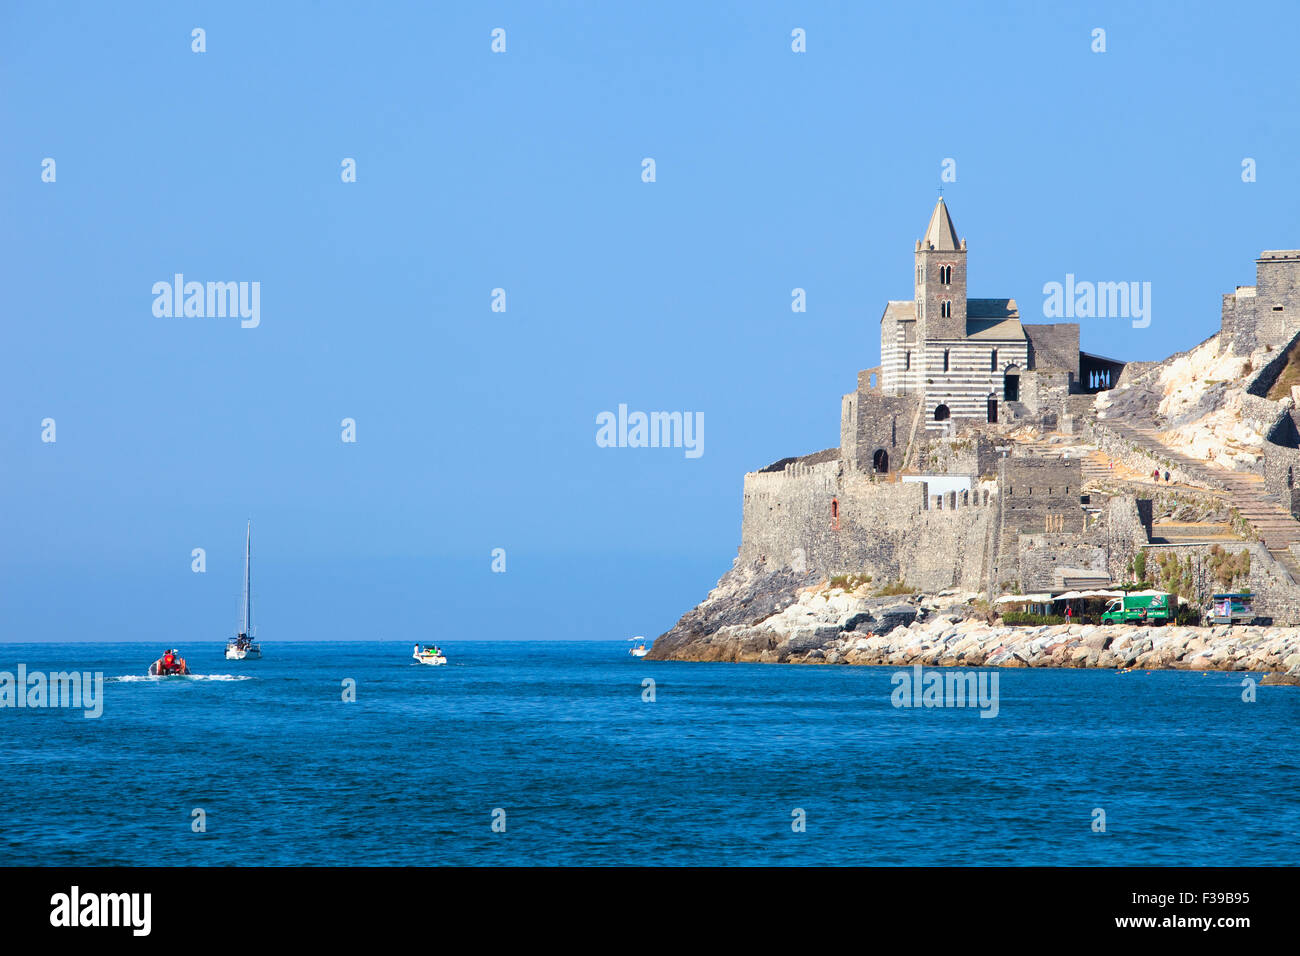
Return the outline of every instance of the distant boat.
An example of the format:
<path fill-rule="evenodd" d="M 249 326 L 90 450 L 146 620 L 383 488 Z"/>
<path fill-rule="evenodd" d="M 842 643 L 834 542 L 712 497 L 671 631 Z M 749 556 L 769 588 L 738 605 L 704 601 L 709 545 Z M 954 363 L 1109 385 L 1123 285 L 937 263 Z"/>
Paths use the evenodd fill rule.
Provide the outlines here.
<path fill-rule="evenodd" d="M 190 672 L 186 661 L 173 649 L 168 649 L 162 656 L 150 665 L 147 673 L 151 676 L 189 676 Z"/>
<path fill-rule="evenodd" d="M 247 527 L 245 563 L 243 585 L 242 612 L 236 636 L 228 641 L 225 650 L 225 659 L 230 660 L 261 659 L 260 645 L 253 640 L 254 633 L 251 618 L 251 519 Z"/>
<path fill-rule="evenodd" d="M 431 665 L 446 665 L 447 659 L 442 653 L 440 648 L 424 646 L 416 644 L 413 651 L 413 659 L 422 664 Z"/>
<path fill-rule="evenodd" d="M 637 646 L 629 649 L 629 654 L 635 657 L 640 658 L 646 656 L 649 650 L 645 644 L 643 636 L 636 636 L 628 640 L 632 641 L 641 641 Z"/>

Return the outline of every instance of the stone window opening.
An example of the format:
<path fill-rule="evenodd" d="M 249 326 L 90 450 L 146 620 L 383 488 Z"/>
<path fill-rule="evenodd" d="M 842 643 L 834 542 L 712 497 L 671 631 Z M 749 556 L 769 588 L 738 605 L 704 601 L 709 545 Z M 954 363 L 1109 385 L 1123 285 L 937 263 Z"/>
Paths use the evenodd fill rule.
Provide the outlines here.
<path fill-rule="evenodd" d="M 945 404 L 939 404 L 934 411 L 934 421 L 945 421 L 950 419 L 950 408 Z"/>
<path fill-rule="evenodd" d="M 952 275 L 952 265 L 944 265 L 940 267 L 939 274 L 939 280 L 941 285 L 947 285 L 951 283 Z"/>
<path fill-rule="evenodd" d="M 941 302 L 941 317 L 951 317 L 951 300 L 945 300 Z"/>
<path fill-rule="evenodd" d="M 839 506 L 838 499 L 833 496 L 831 504 L 831 529 L 837 531 L 839 530 Z"/>
<path fill-rule="evenodd" d="M 945 349 L 943 353 L 943 371 L 948 372 L 950 368 L 950 350 Z"/>
<path fill-rule="evenodd" d="M 911 363 L 911 354 L 910 350 L 905 352 L 905 371 L 910 371 Z"/>

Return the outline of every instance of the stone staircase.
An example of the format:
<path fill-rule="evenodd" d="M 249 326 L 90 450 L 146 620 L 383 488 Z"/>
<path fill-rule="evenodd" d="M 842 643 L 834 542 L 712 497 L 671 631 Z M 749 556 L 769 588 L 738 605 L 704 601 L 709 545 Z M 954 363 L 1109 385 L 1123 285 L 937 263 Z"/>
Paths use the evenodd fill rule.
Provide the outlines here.
<path fill-rule="evenodd" d="M 1300 542 L 1300 525 L 1285 507 L 1266 491 L 1263 476 L 1221 469 L 1189 457 L 1163 443 L 1154 431 L 1118 422 L 1104 421 L 1103 425 L 1157 457 L 1167 458 L 1188 474 L 1221 486 L 1226 490 L 1233 507 L 1244 517 L 1269 552 L 1288 572 L 1294 582 L 1300 582 L 1300 564 L 1290 550 L 1289 545 Z"/>
<path fill-rule="evenodd" d="M 1081 470 L 1084 486 L 1105 481 L 1114 477 L 1110 460 L 1104 453 L 1094 450 L 1081 460 Z"/>

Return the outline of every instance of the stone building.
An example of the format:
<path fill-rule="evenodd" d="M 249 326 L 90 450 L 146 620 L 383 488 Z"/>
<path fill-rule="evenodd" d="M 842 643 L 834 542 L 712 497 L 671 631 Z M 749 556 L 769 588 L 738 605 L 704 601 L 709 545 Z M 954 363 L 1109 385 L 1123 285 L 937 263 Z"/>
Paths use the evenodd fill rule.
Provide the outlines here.
<path fill-rule="evenodd" d="M 884 397 L 912 397 L 920 402 L 927 431 L 945 430 L 945 421 L 996 422 L 1006 406 L 1019 413 L 1046 408 L 1060 410 L 1069 394 L 1084 391 L 1080 378 L 1079 326 L 1074 323 L 1024 325 L 1015 298 L 968 298 L 967 242 L 959 237 L 942 196 L 937 202 L 924 235 L 914 246 L 914 299 L 888 302 L 881 320 L 881 362 L 878 385 Z"/>
<path fill-rule="evenodd" d="M 1252 358 L 1250 377 L 1239 385 L 1237 420 L 1262 438 L 1257 471 L 1264 495 L 1281 506 L 1275 516 L 1255 497 L 1239 502 L 1246 520 L 1263 522 L 1260 541 L 1172 541 L 1153 536 L 1153 500 L 1097 479 L 1083 495 L 1085 468 L 1078 458 L 1053 453 L 1054 441 L 1037 441 L 1047 428 L 1073 433 L 1081 416 L 1088 442 L 1122 462 L 1132 453 L 1145 469 L 1160 461 L 1091 413 L 1091 393 L 1159 371 L 1166 363 L 1125 363 L 1080 351 L 1078 324 L 1023 324 L 1014 299 L 969 299 L 965 247 L 940 199 L 915 250 L 914 299 L 889 303 L 881 320 L 881 366 L 858 372 L 856 389 L 842 398 L 839 447 L 775 463 L 745 476 L 740 566 L 798 577 L 862 574 L 881 587 L 900 580 L 931 594 L 953 589 L 980 593 L 1058 591 L 1131 579 L 1141 552 L 1156 586 L 1190 587 L 1198 600 L 1225 588 L 1247 587 L 1256 595 L 1256 613 L 1280 623 L 1300 622 L 1300 531 L 1275 518 L 1300 512 L 1300 385 L 1281 397 L 1272 386 L 1300 360 L 1288 347 L 1300 342 L 1300 250 L 1265 251 L 1257 261 L 1257 284 L 1224 297 L 1219 346 Z M 1175 480 L 1221 492 L 1220 479 L 1177 464 Z M 1022 422 L 1041 426 L 1021 433 Z"/>
<path fill-rule="evenodd" d="M 1244 355 L 1267 346 L 1277 350 L 1285 347 L 1300 331 L 1300 250 L 1264 250 L 1256 261 L 1256 286 L 1238 286 L 1234 293 L 1223 295 L 1220 346 L 1221 351 L 1231 346 L 1236 353 Z"/>
<path fill-rule="evenodd" d="M 989 593 L 1010 585 L 1048 587 L 1064 567 L 1109 581 L 1151 537 L 1133 497 L 1116 498 L 1101 508 L 1084 509 L 1079 461 L 1026 456 L 1013 450 L 989 424 L 1064 413 L 1070 395 L 1098 389 L 1080 383 L 1080 371 L 1111 361 L 1080 353 L 1078 324 L 1023 325 L 1014 299 L 968 299 L 965 240 L 960 240 L 941 198 L 915 251 L 914 299 L 889 303 L 881 322 L 882 365 L 858 373 L 857 388 L 842 398 L 840 447 L 797 458 L 786 458 L 745 477 L 740 562 L 746 565 L 830 573 L 864 572 L 880 583 L 897 580 L 928 590 L 956 587 Z"/>

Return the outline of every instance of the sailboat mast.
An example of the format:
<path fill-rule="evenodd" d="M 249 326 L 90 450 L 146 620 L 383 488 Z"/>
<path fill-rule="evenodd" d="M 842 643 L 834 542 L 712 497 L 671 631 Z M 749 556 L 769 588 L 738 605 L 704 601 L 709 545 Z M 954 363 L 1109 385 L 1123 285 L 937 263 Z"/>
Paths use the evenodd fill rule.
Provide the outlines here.
<path fill-rule="evenodd" d="M 245 569 L 243 595 L 244 599 L 243 630 L 244 635 L 251 636 L 251 519 L 248 524 L 246 542 Z"/>

